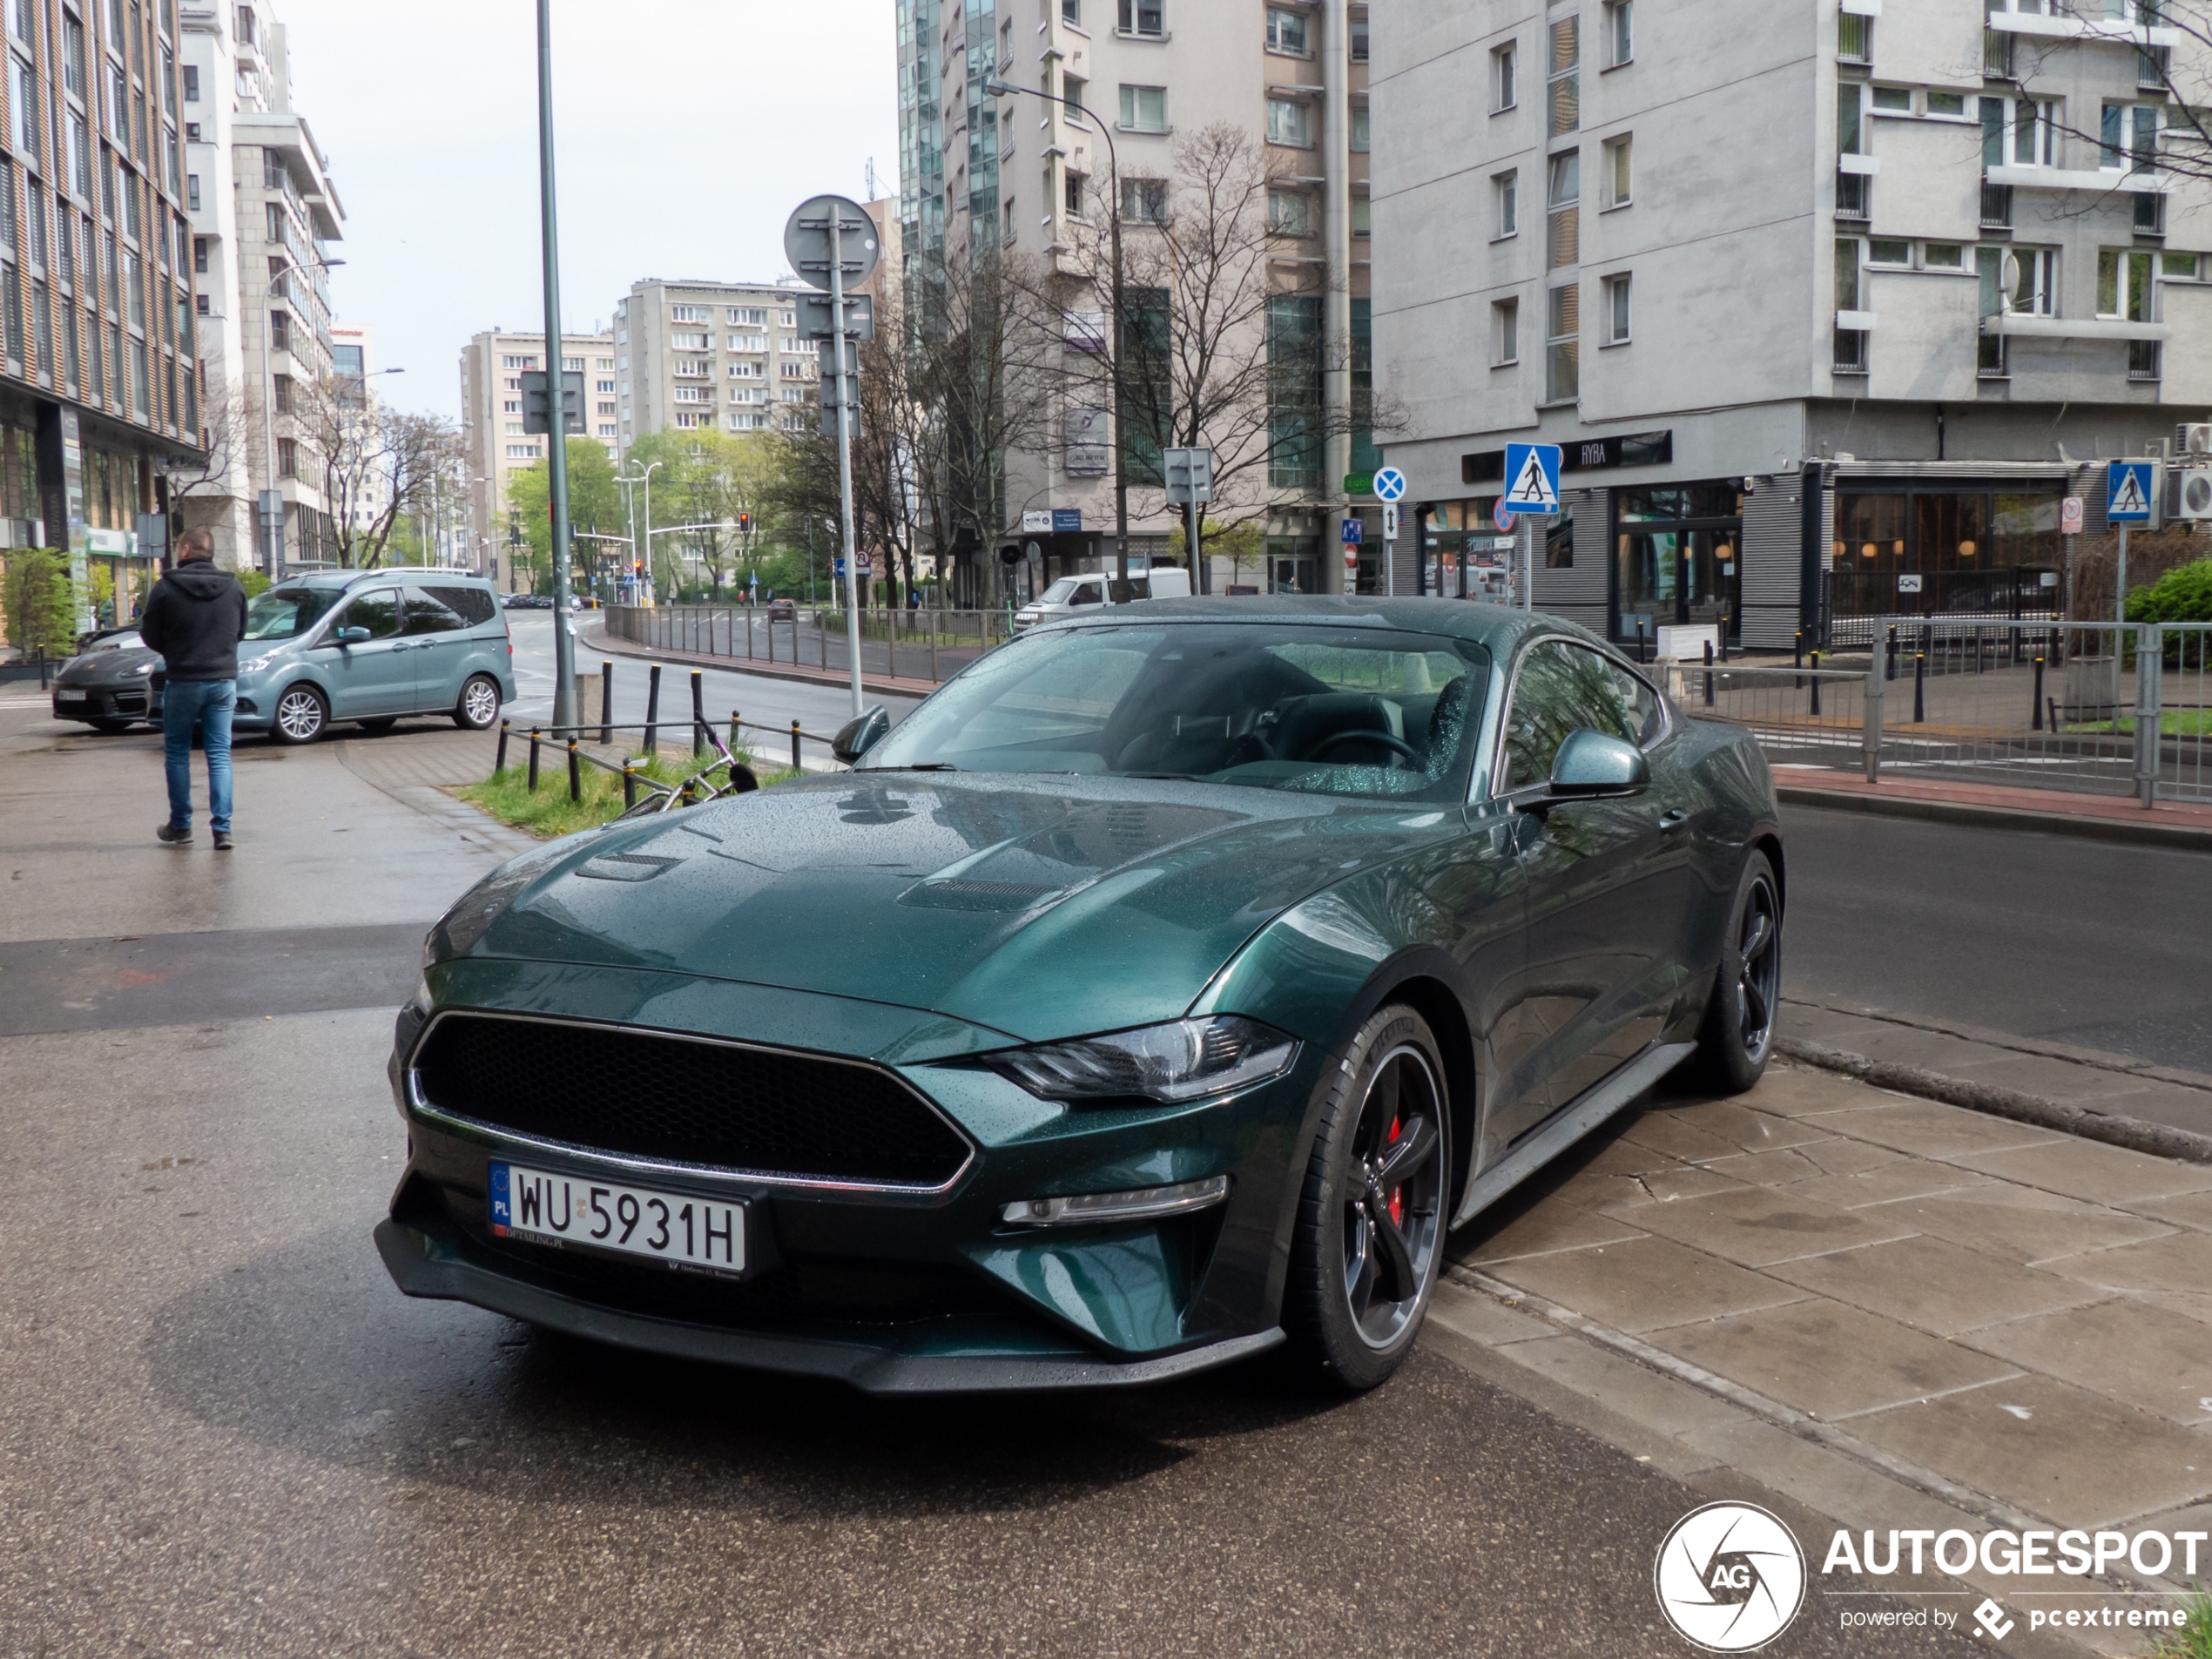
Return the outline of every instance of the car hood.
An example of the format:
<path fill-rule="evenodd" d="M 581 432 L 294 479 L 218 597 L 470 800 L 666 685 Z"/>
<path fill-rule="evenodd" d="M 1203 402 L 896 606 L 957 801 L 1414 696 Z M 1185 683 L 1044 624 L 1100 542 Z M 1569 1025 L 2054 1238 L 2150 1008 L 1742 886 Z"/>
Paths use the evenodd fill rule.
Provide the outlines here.
<path fill-rule="evenodd" d="M 1461 826 L 1458 811 L 1134 779 L 996 776 L 970 779 L 884 772 L 812 779 L 578 838 L 528 856 L 490 878 L 439 923 L 433 952 L 672 971 L 928 1009 L 1035 1041 L 1177 1017 L 1255 930 L 1330 882 Z"/>
<path fill-rule="evenodd" d="M 55 683 L 71 686 L 136 682 L 144 684 L 147 664 L 158 671 L 163 663 L 159 653 L 143 648 L 92 651 L 71 660 L 60 671 Z"/>

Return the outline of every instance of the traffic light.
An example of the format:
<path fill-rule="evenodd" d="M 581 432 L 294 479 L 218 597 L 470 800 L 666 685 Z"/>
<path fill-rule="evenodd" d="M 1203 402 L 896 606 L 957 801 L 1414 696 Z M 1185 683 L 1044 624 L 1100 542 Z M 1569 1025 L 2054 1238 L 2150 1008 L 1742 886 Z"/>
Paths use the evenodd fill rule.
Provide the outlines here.
<path fill-rule="evenodd" d="M 738 527 L 741 535 L 750 535 L 752 528 L 752 516 L 749 512 L 741 511 L 737 517 Z"/>
<path fill-rule="evenodd" d="M 634 561 L 632 565 L 633 576 L 641 577 L 643 570 L 643 561 Z"/>

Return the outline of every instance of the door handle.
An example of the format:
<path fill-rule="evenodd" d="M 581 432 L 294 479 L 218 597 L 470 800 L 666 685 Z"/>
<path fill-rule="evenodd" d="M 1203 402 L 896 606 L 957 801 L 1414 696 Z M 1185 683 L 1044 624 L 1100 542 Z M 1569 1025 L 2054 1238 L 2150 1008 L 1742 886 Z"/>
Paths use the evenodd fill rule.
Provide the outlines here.
<path fill-rule="evenodd" d="M 1690 819 L 1687 813 L 1678 809 L 1671 809 L 1660 816 L 1656 825 L 1662 833 L 1671 833 L 1685 826 Z"/>

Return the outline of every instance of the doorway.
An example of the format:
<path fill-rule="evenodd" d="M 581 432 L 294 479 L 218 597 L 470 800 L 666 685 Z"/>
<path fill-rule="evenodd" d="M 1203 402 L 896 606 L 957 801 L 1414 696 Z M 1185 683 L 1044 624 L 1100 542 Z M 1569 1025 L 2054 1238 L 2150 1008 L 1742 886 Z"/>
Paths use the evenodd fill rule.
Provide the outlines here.
<path fill-rule="evenodd" d="M 1612 638 L 1624 642 L 1651 635 L 1662 625 L 1712 624 L 1730 644 L 1740 643 L 1742 494 L 1733 483 L 1614 491 L 1615 547 Z"/>

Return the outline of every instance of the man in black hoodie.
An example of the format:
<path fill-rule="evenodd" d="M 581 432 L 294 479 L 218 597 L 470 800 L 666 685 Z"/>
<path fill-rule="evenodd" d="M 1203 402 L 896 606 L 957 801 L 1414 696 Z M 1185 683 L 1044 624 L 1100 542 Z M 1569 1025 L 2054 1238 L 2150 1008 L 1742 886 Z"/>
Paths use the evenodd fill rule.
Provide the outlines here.
<path fill-rule="evenodd" d="M 164 657 L 163 719 L 169 817 L 156 833 L 164 844 L 182 846 L 191 840 L 190 752 L 194 728 L 202 732 L 207 772 L 213 847 L 230 850 L 233 776 L 231 749 L 238 666 L 237 647 L 246 631 L 246 598 L 236 577 L 214 566 L 212 533 L 201 527 L 187 531 L 178 544 L 176 566 L 155 586 L 139 618 L 139 633 L 145 645 Z"/>

